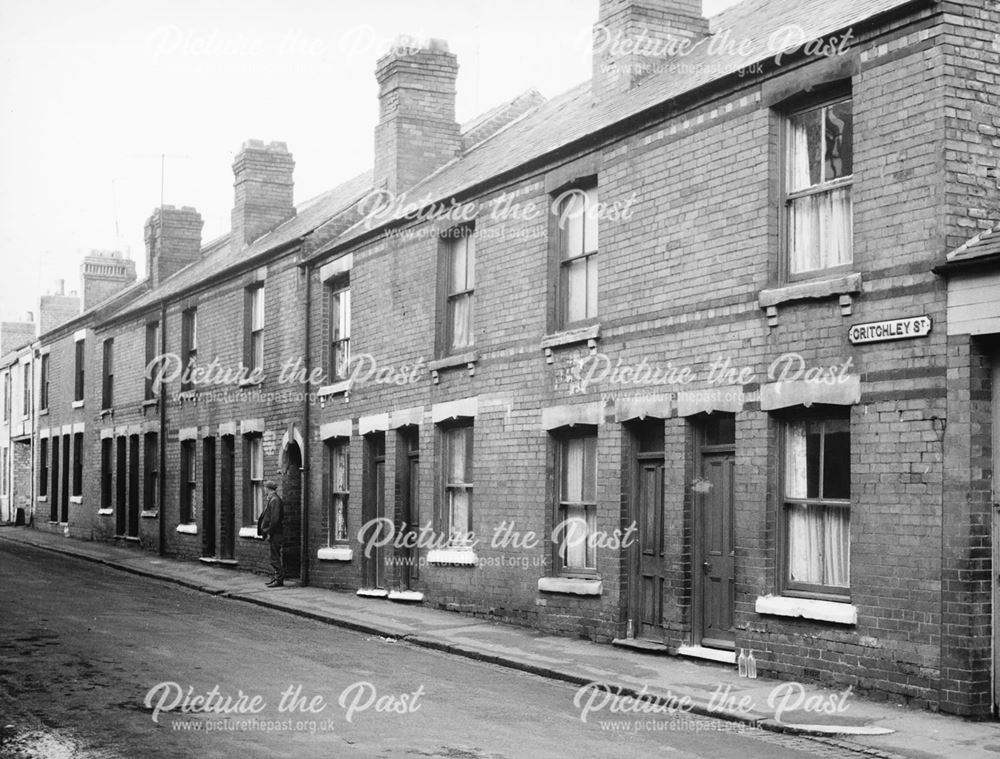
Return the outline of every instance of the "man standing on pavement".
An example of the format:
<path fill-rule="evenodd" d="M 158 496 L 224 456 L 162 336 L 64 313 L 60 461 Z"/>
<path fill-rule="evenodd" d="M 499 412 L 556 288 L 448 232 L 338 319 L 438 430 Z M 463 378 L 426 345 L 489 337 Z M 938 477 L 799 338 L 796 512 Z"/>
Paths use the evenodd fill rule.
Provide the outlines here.
<path fill-rule="evenodd" d="M 264 483 L 266 491 L 266 502 L 263 511 L 258 520 L 258 534 L 268 539 L 270 550 L 270 560 L 273 576 L 266 586 L 271 587 L 282 587 L 284 583 L 284 572 L 282 554 L 283 532 L 283 502 L 277 491 L 277 485 L 273 480 L 269 480 Z"/>

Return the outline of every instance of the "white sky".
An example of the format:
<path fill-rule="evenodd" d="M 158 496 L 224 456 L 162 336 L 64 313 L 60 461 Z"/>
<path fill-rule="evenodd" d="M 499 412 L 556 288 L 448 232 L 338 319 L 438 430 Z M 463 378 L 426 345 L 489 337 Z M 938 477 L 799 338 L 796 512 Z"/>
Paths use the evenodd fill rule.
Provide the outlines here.
<path fill-rule="evenodd" d="M 79 2 L 72 0 L 0 0 L 0 319 L 12 319 L 37 309 L 37 298 L 64 277 L 68 289 L 78 289 L 80 258 L 92 249 L 121 249 L 136 260 L 140 279 L 144 273 L 143 223 L 160 201 L 161 154 L 165 154 L 164 203 L 195 206 L 204 218 L 203 242 L 227 232 L 233 193 L 231 163 L 244 139 L 284 140 L 295 157 L 295 202 L 301 202 L 371 167 L 377 108 L 374 61 L 399 34 L 446 39 L 459 61 L 457 112 L 460 122 L 533 86 L 549 98 L 590 77 L 589 34 L 597 16 L 598 0 L 368 0 L 175 0 Z M 703 0 L 709 16 L 736 0 Z"/>

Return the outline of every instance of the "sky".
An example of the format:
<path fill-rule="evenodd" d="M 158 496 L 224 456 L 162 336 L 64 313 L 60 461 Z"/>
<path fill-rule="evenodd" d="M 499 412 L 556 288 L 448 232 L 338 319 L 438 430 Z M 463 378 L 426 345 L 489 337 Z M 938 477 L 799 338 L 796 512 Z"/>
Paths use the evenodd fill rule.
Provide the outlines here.
<path fill-rule="evenodd" d="M 19 320 L 37 310 L 38 298 L 65 278 L 67 290 L 79 289 L 80 260 L 91 250 L 121 250 L 136 261 L 139 279 L 145 275 L 143 224 L 159 203 L 195 206 L 204 217 L 203 242 L 227 233 L 233 198 L 232 161 L 245 139 L 284 140 L 295 158 L 295 203 L 300 203 L 371 167 L 377 108 L 376 61 L 398 36 L 445 39 L 459 60 L 457 116 L 461 123 L 533 86 L 550 98 L 590 77 L 590 32 L 597 18 L 598 0 L 368 0 L 105 0 L 96 4 L 69 0 L 0 0 L 0 320 Z M 704 0 L 705 15 L 712 15 L 737 0 Z"/>

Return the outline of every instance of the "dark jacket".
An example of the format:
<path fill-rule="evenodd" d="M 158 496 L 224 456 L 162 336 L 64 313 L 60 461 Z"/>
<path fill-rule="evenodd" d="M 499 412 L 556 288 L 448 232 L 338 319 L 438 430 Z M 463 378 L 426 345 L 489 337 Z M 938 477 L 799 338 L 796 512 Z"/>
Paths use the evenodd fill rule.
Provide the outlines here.
<path fill-rule="evenodd" d="M 265 507 L 258 520 L 257 529 L 259 535 L 267 537 L 280 538 L 283 536 L 283 504 L 282 500 L 275 491 L 269 491 L 266 500 Z"/>

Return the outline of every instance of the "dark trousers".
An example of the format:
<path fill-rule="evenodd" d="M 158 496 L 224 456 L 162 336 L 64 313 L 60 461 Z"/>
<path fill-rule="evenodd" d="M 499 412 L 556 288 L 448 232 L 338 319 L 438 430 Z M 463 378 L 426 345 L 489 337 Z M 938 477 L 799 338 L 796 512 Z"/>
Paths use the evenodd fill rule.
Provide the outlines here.
<path fill-rule="evenodd" d="M 268 540 L 270 549 L 270 561 L 272 569 L 273 579 L 277 581 L 284 581 L 284 571 L 282 555 L 283 536 L 269 536 Z"/>

